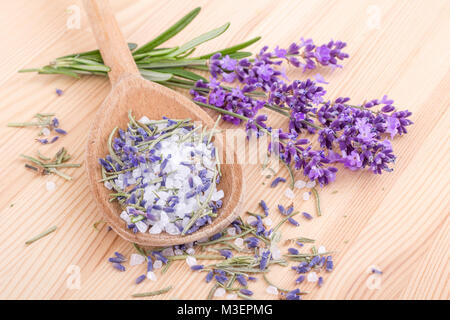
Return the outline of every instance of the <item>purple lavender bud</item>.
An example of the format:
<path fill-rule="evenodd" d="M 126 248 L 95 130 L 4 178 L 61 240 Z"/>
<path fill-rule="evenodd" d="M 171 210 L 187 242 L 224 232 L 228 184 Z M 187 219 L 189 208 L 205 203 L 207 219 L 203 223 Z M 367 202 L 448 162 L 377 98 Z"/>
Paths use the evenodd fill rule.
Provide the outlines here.
<path fill-rule="evenodd" d="M 63 94 L 63 90 L 57 88 L 55 91 L 58 96 L 64 95 Z"/>
<path fill-rule="evenodd" d="M 59 139 L 59 136 L 54 136 L 56 137 L 53 137 L 49 143 L 53 143 Z"/>
<path fill-rule="evenodd" d="M 284 182 L 282 183 L 286 182 L 286 179 L 281 177 L 276 177 L 278 178 L 275 178 L 272 182 L 270 186 L 271 188 L 275 188 L 280 182 Z"/>
<path fill-rule="evenodd" d="M 222 284 L 224 284 L 227 280 L 228 282 L 228 277 L 227 277 L 223 275 L 215 275 L 215 277 L 216 281 Z"/>
<path fill-rule="evenodd" d="M 324 281 L 323 278 L 324 277 L 320 277 L 319 276 L 318 281 L 317 283 L 320 288 L 322 286 Z"/>
<path fill-rule="evenodd" d="M 48 144 L 48 142 L 49 144 L 48 139 L 36 139 L 36 141 L 40 142 L 42 144 Z"/>
<path fill-rule="evenodd" d="M 59 126 L 59 121 L 56 117 L 52 119 L 52 125 L 55 129 L 56 128 Z"/>
<path fill-rule="evenodd" d="M 126 270 L 124 266 L 122 264 L 118 263 L 113 263 L 113 267 L 120 271 L 122 271 L 122 272 Z"/>
<path fill-rule="evenodd" d="M 122 259 L 117 257 L 112 257 L 108 259 L 109 262 L 116 263 L 121 263 L 125 261 L 125 260 Z"/>
<path fill-rule="evenodd" d="M 375 268 L 372 268 L 372 273 L 381 275 L 383 272 Z"/>
<path fill-rule="evenodd" d="M 238 275 L 237 274 L 236 279 L 242 286 L 247 286 L 247 282 L 246 278 L 242 275 Z"/>
<path fill-rule="evenodd" d="M 128 260 L 126 259 L 125 256 L 118 252 L 114 252 L 115 256 L 123 260 L 124 261 Z"/>
<path fill-rule="evenodd" d="M 309 220 L 313 219 L 313 218 L 310 214 L 306 212 L 302 212 L 302 214 L 305 218 Z"/>
<path fill-rule="evenodd" d="M 294 209 L 293 205 L 292 205 L 287 208 L 289 209 L 286 209 L 286 215 L 290 215 L 293 211 Z"/>
<path fill-rule="evenodd" d="M 259 203 L 264 212 L 267 217 L 269 213 L 269 211 L 268 206 L 266 204 L 264 200 L 261 200 L 260 203 Z"/>
<path fill-rule="evenodd" d="M 278 209 L 281 214 L 286 215 L 286 209 L 280 204 L 278 204 Z"/>
<path fill-rule="evenodd" d="M 298 227 L 300 225 L 296 220 L 291 217 L 288 218 L 289 223 L 290 223 L 295 226 Z"/>
<path fill-rule="evenodd" d="M 245 295 L 249 296 L 253 295 L 253 292 L 251 290 L 245 289 L 241 289 L 240 292 L 241 293 Z"/>
<path fill-rule="evenodd" d="M 301 283 L 305 280 L 305 276 L 304 275 L 300 275 L 296 280 L 296 284 L 300 284 Z"/>
<path fill-rule="evenodd" d="M 60 134 L 66 135 L 67 133 L 68 132 L 60 128 L 55 128 L 55 131 Z"/>
<path fill-rule="evenodd" d="M 222 237 L 222 233 L 216 233 L 218 234 L 213 234 L 215 235 L 211 236 L 210 240 L 213 241 L 218 239 Z"/>
<path fill-rule="evenodd" d="M 294 248 L 290 248 L 289 247 L 288 252 L 293 255 L 298 255 L 299 253 L 300 252 L 296 249 Z"/>
<path fill-rule="evenodd" d="M 221 255 L 225 257 L 227 259 L 233 258 L 232 257 L 233 255 L 231 251 L 229 250 L 221 250 L 219 251 Z"/>
<path fill-rule="evenodd" d="M 250 276 L 248 278 L 249 281 L 255 281 L 258 279 L 256 277 Z"/>
<path fill-rule="evenodd" d="M 208 273 L 205 279 L 208 284 L 212 279 L 214 275 L 213 271 L 212 271 L 208 272 Z"/>
<path fill-rule="evenodd" d="M 138 284 L 145 280 L 146 276 L 147 275 L 142 275 L 138 277 L 135 281 L 136 284 Z"/>
<path fill-rule="evenodd" d="M 297 287 L 297 289 L 291 291 L 286 294 L 286 300 L 300 300 L 300 291 Z"/>
<path fill-rule="evenodd" d="M 191 270 L 195 271 L 204 269 L 204 265 L 193 265 L 192 267 L 191 265 Z"/>

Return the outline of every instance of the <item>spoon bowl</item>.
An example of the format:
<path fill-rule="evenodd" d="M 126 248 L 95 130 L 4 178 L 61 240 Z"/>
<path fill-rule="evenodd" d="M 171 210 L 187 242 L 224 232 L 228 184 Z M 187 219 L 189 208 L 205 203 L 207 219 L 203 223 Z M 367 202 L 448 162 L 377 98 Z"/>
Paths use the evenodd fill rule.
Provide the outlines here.
<path fill-rule="evenodd" d="M 100 165 L 98 159 L 104 157 L 109 153 L 107 143 L 109 135 L 115 127 L 126 129 L 128 122 L 128 113 L 130 109 L 137 120 L 146 115 L 149 119 L 158 120 L 167 117 L 173 119 L 189 119 L 197 125 L 200 124 L 211 129 L 215 123 L 207 113 L 187 98 L 174 91 L 155 83 L 146 80 L 141 77 L 106 1 L 101 0 L 85 0 L 84 4 L 105 63 L 111 67 L 109 75 L 113 88 L 97 112 L 91 126 L 88 139 L 86 165 L 90 186 L 99 210 L 102 212 L 105 222 L 124 239 L 145 246 L 169 246 L 191 242 L 214 235 L 228 226 L 239 215 L 243 199 L 243 177 L 241 165 L 221 163 L 222 178 L 217 188 L 224 191 L 223 205 L 213 222 L 188 235 L 171 235 L 164 232 L 160 234 L 140 233 L 133 233 L 119 216 L 122 209 L 117 202 L 110 202 L 110 191 L 100 182 L 102 178 Z M 232 150 L 221 143 L 224 139 L 219 134 L 214 141 L 215 146 L 224 159 L 230 159 L 225 154 L 225 150 Z M 117 47 L 122 49 L 110 50 Z M 235 158 L 234 153 L 231 158 Z"/>

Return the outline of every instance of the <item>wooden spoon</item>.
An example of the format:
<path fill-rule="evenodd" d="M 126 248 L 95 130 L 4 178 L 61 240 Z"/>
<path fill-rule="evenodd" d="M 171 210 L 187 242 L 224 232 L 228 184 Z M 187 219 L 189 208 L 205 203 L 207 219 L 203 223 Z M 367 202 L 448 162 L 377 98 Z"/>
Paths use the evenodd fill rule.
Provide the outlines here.
<path fill-rule="evenodd" d="M 145 115 L 151 119 L 160 119 L 164 116 L 175 119 L 188 118 L 196 122 L 200 122 L 210 128 L 214 125 L 213 121 L 206 112 L 185 97 L 165 87 L 146 80 L 141 77 L 133 58 L 108 4 L 106 0 L 84 0 L 84 5 L 99 48 L 104 61 L 112 70 L 108 73 L 112 87 L 111 91 L 100 107 L 91 126 L 88 139 L 86 165 L 91 190 L 107 224 L 124 239 L 144 246 L 167 246 L 186 243 L 208 237 L 221 231 L 238 217 L 243 199 L 243 179 L 241 166 L 236 164 L 221 164 L 221 170 L 223 175 L 218 188 L 224 190 L 223 206 L 219 211 L 219 215 L 214 219 L 212 224 L 203 227 L 189 235 L 171 235 L 165 232 L 155 235 L 148 233 L 133 233 L 119 216 L 122 209 L 117 202 L 109 203 L 109 196 L 110 190 L 106 189 L 103 184 L 99 182 L 102 178 L 98 159 L 105 157 L 108 153 L 107 141 L 110 134 L 115 127 L 126 128 L 128 123 L 128 112 L 130 108 L 137 119 Z M 217 136 L 214 142 L 221 155 L 224 155 L 225 148 Z"/>

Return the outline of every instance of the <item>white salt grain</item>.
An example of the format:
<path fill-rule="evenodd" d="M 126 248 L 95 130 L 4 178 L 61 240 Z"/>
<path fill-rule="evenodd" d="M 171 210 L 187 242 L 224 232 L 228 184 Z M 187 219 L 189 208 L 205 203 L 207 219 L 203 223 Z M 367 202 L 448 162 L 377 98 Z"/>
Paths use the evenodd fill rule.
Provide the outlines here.
<path fill-rule="evenodd" d="M 142 117 L 141 117 L 138 121 L 143 124 L 146 125 L 151 123 L 150 119 L 148 117 L 144 116 Z"/>
<path fill-rule="evenodd" d="M 174 252 L 175 255 L 178 256 L 183 255 L 183 251 L 179 249 L 175 249 Z"/>
<path fill-rule="evenodd" d="M 237 297 L 237 294 L 231 293 L 232 294 L 227 294 L 226 297 L 227 300 L 232 300 L 237 299 L 238 295 Z"/>
<path fill-rule="evenodd" d="M 310 181 L 306 183 L 306 187 L 308 188 L 312 188 L 316 186 L 316 182 L 314 181 Z"/>
<path fill-rule="evenodd" d="M 302 180 L 297 180 L 294 185 L 294 187 L 298 189 L 302 189 L 305 188 L 306 184 L 306 182 Z"/>
<path fill-rule="evenodd" d="M 236 229 L 233 227 L 231 227 L 227 229 L 227 234 L 230 236 L 235 236 L 236 234 Z"/>
<path fill-rule="evenodd" d="M 157 260 L 153 263 L 153 267 L 154 269 L 158 269 L 162 268 L 162 264 L 163 264 L 161 260 Z"/>
<path fill-rule="evenodd" d="M 47 181 L 46 183 L 46 187 L 47 191 L 51 192 L 55 190 L 56 188 L 56 184 L 52 181 Z"/>
<path fill-rule="evenodd" d="M 271 218 L 267 217 L 268 218 L 263 219 L 263 223 L 268 227 L 269 227 L 271 226 L 273 222 L 272 222 Z"/>
<path fill-rule="evenodd" d="M 303 200 L 307 201 L 308 199 L 309 201 L 310 196 L 309 192 L 304 192 L 303 195 Z"/>
<path fill-rule="evenodd" d="M 234 242 L 235 245 L 239 247 L 242 247 L 244 243 L 244 240 L 241 238 L 236 238 Z"/>
<path fill-rule="evenodd" d="M 251 226 L 251 224 L 256 222 L 258 219 L 254 216 L 249 216 L 246 221 L 248 225 L 249 223 Z"/>
<path fill-rule="evenodd" d="M 165 249 L 161 251 L 161 254 L 166 257 L 173 256 L 174 256 L 174 252 L 173 248 L 169 247 L 170 248 L 165 248 Z"/>
<path fill-rule="evenodd" d="M 307 281 L 310 282 L 316 282 L 318 281 L 318 277 L 316 273 L 317 272 L 310 272 L 307 276 Z"/>
<path fill-rule="evenodd" d="M 221 288 L 217 288 L 214 293 L 214 297 L 223 297 L 225 295 L 226 291 L 225 289 L 220 287 Z"/>
<path fill-rule="evenodd" d="M 275 287 L 271 285 L 270 285 L 266 288 L 266 292 L 269 294 L 274 295 L 278 295 L 278 289 Z"/>
<path fill-rule="evenodd" d="M 189 256 L 186 259 L 186 263 L 187 263 L 189 267 L 191 267 L 195 265 L 197 265 L 197 261 L 195 257 Z"/>
<path fill-rule="evenodd" d="M 276 260 L 281 258 L 282 254 L 281 256 L 281 251 L 279 249 L 276 245 L 272 245 L 271 250 L 271 252 L 272 258 Z"/>
<path fill-rule="evenodd" d="M 135 223 L 135 224 L 137 228 L 141 233 L 145 233 L 147 231 L 148 227 L 148 225 L 144 222 L 143 221 L 139 221 Z"/>
<path fill-rule="evenodd" d="M 287 198 L 292 199 L 296 198 L 295 197 L 295 195 L 293 191 L 289 188 L 287 189 L 286 189 L 284 194 Z"/>
<path fill-rule="evenodd" d="M 188 255 L 192 255 L 195 254 L 195 249 L 191 247 L 192 248 L 188 248 L 186 251 L 186 252 Z"/>
<path fill-rule="evenodd" d="M 49 136 L 50 134 L 50 130 L 47 128 L 43 128 L 41 132 L 44 136 Z"/>
<path fill-rule="evenodd" d="M 130 266 L 132 266 L 139 265 L 145 262 L 145 257 L 139 254 L 131 254 L 130 259 Z"/>
<path fill-rule="evenodd" d="M 148 273 L 147 271 L 147 278 L 152 281 L 156 281 L 157 280 L 157 276 L 156 275 L 153 271 L 149 271 Z"/>
<path fill-rule="evenodd" d="M 108 190 L 112 190 L 113 186 L 112 185 L 109 181 L 105 181 L 104 184 L 104 185 Z"/>
<path fill-rule="evenodd" d="M 323 246 L 319 246 L 317 252 L 319 254 L 324 254 L 326 252 L 326 248 Z"/>

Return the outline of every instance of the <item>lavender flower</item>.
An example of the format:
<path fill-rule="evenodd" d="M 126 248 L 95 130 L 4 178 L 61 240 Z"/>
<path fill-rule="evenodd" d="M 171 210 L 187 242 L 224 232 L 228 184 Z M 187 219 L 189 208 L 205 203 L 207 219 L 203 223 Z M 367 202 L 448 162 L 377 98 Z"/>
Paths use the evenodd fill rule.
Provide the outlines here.
<path fill-rule="evenodd" d="M 282 183 L 286 182 L 286 179 L 281 177 L 276 177 L 278 178 L 275 178 L 272 182 L 270 186 L 271 188 L 275 188 L 280 182 L 284 182 Z"/>
<path fill-rule="evenodd" d="M 249 296 L 253 295 L 253 292 L 251 290 L 245 289 L 241 289 L 240 292 L 241 293 L 245 295 Z"/>
<path fill-rule="evenodd" d="M 147 275 L 142 275 L 138 277 L 135 281 L 136 284 L 138 284 L 145 280 L 146 276 Z"/>
<path fill-rule="evenodd" d="M 112 263 L 113 267 L 120 271 L 122 271 L 122 272 L 126 270 L 124 266 L 122 264 L 118 263 L 113 263 L 113 265 Z"/>
<path fill-rule="evenodd" d="M 306 212 L 302 212 L 302 214 L 305 218 L 309 220 L 313 219 L 313 218 L 310 214 Z"/>

